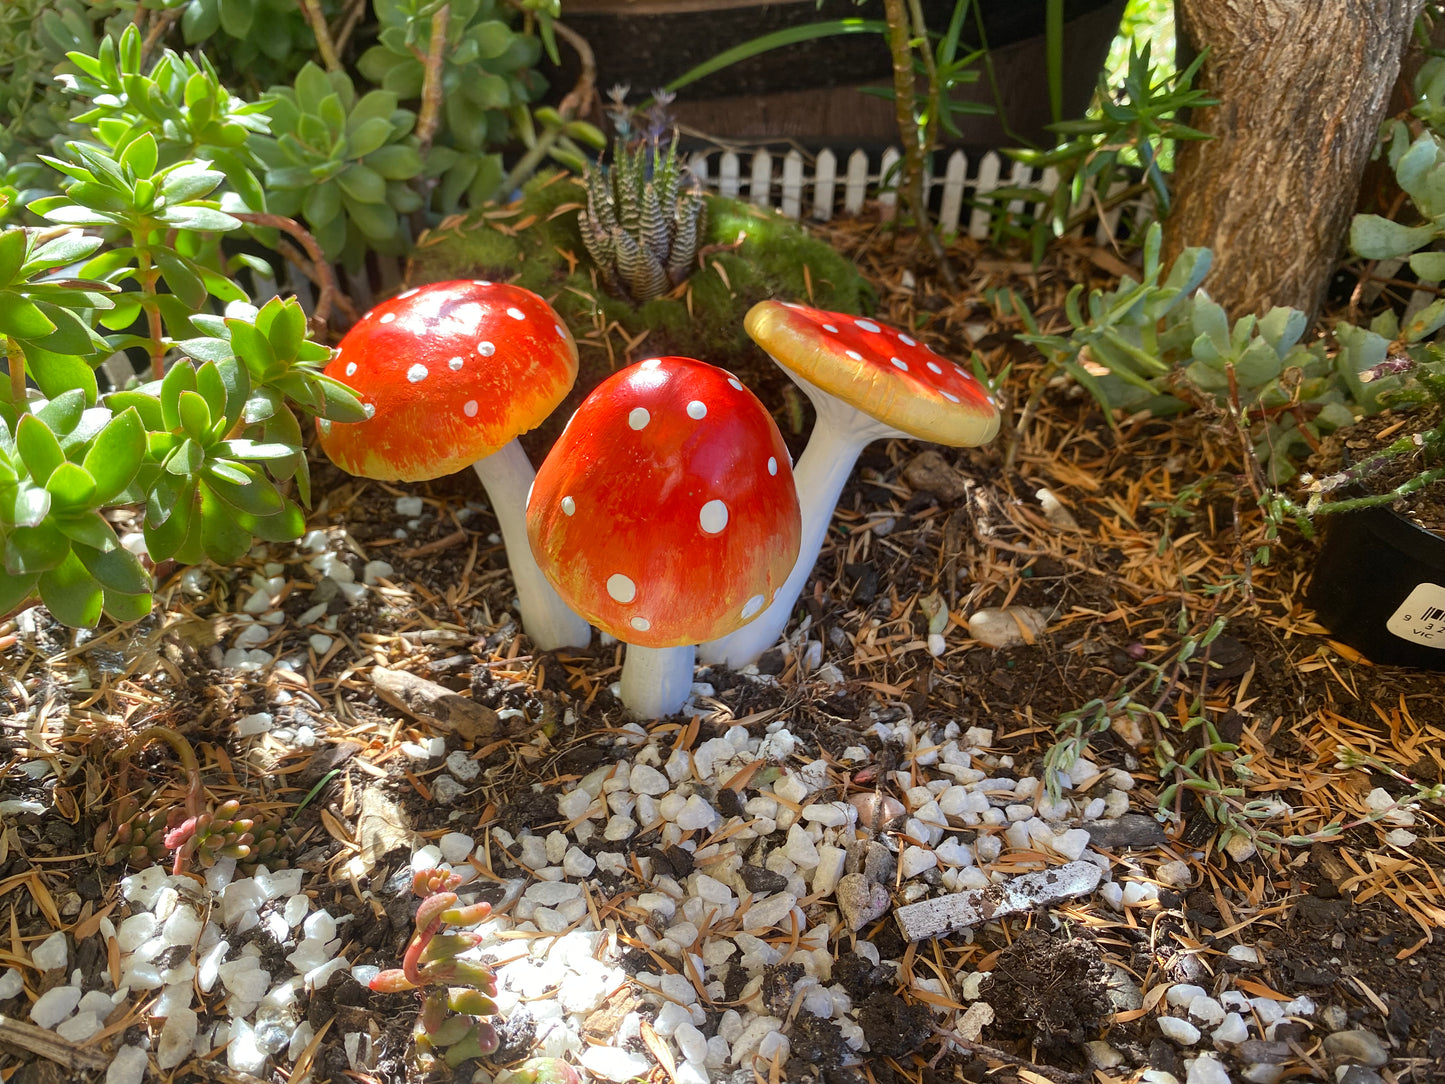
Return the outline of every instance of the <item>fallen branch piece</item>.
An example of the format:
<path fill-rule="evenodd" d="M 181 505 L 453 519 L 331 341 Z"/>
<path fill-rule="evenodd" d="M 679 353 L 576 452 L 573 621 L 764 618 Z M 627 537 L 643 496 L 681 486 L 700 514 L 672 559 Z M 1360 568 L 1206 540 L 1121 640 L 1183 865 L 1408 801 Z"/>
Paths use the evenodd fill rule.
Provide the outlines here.
<path fill-rule="evenodd" d="M 370 671 L 374 686 L 382 699 L 424 723 L 429 724 L 446 733 L 456 733 L 465 740 L 472 741 L 496 735 L 500 728 L 500 721 L 495 711 L 445 687 L 405 671 L 375 667 Z"/>
<path fill-rule="evenodd" d="M 1100 868 L 1091 862 L 1075 861 L 1061 866 L 1019 876 L 988 888 L 967 890 L 942 897 L 924 900 L 898 908 L 895 915 L 902 934 L 910 942 L 942 936 L 998 919 L 1091 893 L 1095 890 L 1102 875 Z"/>
<path fill-rule="evenodd" d="M 79 1070 L 101 1071 L 107 1067 L 111 1059 L 99 1050 L 83 1049 L 62 1039 L 52 1031 L 0 1015 L 0 1045 L 14 1046 L 54 1062 L 72 1072 Z"/>

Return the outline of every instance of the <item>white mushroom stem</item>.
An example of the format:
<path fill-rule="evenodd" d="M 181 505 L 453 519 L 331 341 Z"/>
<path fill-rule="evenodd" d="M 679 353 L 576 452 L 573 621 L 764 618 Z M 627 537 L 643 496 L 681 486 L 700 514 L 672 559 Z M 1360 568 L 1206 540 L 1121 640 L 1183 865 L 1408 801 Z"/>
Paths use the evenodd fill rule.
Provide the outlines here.
<path fill-rule="evenodd" d="M 694 645 L 666 648 L 653 648 L 627 645 L 620 680 L 620 694 L 624 705 L 635 716 L 645 719 L 656 719 L 677 713 L 687 700 L 693 680 L 695 649 Z"/>
<path fill-rule="evenodd" d="M 570 610 L 543 575 L 531 552 L 526 529 L 526 507 L 535 472 L 519 442 L 515 439 L 472 466 L 486 491 L 498 522 L 518 598 L 523 628 L 539 650 L 553 650 L 564 647 L 585 648 L 591 641 L 591 628 L 585 620 Z"/>
<path fill-rule="evenodd" d="M 875 439 L 908 436 L 803 381 L 795 380 L 814 403 L 818 417 L 806 448 L 793 470 L 800 504 L 802 527 L 801 543 L 796 564 L 769 606 L 751 621 L 729 634 L 699 646 L 699 656 L 705 664 L 723 664 L 735 669 L 754 663 L 764 652 L 778 642 L 816 562 L 841 491 L 862 449 Z"/>

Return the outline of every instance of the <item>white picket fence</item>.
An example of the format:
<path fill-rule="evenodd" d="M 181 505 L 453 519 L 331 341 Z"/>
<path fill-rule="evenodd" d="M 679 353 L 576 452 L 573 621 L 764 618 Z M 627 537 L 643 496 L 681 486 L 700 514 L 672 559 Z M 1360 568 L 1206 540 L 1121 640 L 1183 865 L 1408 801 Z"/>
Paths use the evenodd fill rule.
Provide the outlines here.
<path fill-rule="evenodd" d="M 839 153 L 827 148 L 808 158 L 795 149 L 780 154 L 766 149 L 695 152 L 688 161 L 698 183 L 711 192 L 776 209 L 789 218 L 828 221 L 840 214 L 859 214 L 870 199 L 876 199 L 882 216 L 890 219 L 897 209 L 897 178 L 903 152 L 890 146 L 875 157 L 857 148 L 840 161 Z M 1040 171 L 991 151 L 972 157 L 955 150 L 946 157 L 941 177 L 932 171 L 925 172 L 925 188 L 937 228 L 945 235 L 963 234 L 981 240 L 990 237 L 991 220 L 1000 210 L 992 193 L 1001 188 L 1033 188 L 1039 193 L 1034 201 L 1010 197 L 1006 211 L 1016 216 L 1051 197 L 1059 180 L 1053 168 Z M 1152 216 L 1152 202 L 1147 196 L 1123 202 L 1105 211 L 1097 224 L 1096 237 L 1102 244 L 1116 238 L 1121 220 L 1136 225 Z M 1120 181 L 1110 196 L 1128 186 Z"/>

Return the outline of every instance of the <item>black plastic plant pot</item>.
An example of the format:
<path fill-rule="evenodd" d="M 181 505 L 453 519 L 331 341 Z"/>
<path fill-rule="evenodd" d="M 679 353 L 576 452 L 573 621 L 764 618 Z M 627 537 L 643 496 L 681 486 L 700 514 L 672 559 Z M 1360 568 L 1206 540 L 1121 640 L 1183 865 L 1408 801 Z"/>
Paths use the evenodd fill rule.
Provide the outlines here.
<path fill-rule="evenodd" d="M 1382 505 L 1328 517 L 1324 522 L 1322 545 L 1306 597 L 1320 620 L 1334 637 L 1375 662 L 1445 671 L 1445 539 Z"/>

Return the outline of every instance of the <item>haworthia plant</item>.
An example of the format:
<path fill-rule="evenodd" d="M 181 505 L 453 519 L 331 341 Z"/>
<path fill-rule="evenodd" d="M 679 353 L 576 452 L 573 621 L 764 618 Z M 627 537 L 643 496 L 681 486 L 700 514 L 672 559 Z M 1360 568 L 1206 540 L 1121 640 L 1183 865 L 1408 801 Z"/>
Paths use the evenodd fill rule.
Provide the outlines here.
<path fill-rule="evenodd" d="M 676 135 L 666 149 L 653 142 L 631 150 L 619 144 L 614 150 L 612 166 L 598 164 L 587 171 L 587 208 L 578 215 L 585 248 L 601 273 L 604 286 L 610 292 L 639 304 L 661 296 L 686 279 L 695 260 L 704 223 L 704 203 L 700 192 L 683 186 L 684 172 L 678 161 Z"/>

